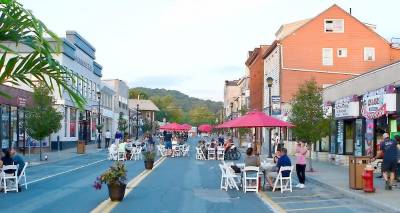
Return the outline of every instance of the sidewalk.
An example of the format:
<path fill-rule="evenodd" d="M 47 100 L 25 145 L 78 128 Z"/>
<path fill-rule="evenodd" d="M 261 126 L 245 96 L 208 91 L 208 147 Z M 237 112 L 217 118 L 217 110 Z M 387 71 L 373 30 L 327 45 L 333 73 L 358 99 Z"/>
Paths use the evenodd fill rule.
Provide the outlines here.
<path fill-rule="evenodd" d="M 395 187 L 390 191 L 384 190 L 384 182 L 382 178 L 374 178 L 374 185 L 376 189 L 376 193 L 366 193 L 362 190 L 354 190 L 349 188 L 349 174 L 348 172 L 349 168 L 344 166 L 333 165 L 327 162 L 313 160 L 312 164 L 315 172 L 307 172 L 306 174 L 307 180 L 315 183 L 319 185 L 337 190 L 346 195 L 352 197 L 358 201 L 374 205 L 378 207 L 383 208 L 387 210 L 387 212 L 400 212 L 400 203 L 398 199 L 400 196 L 400 182 L 399 186 Z"/>
<path fill-rule="evenodd" d="M 19 153 L 24 159 L 27 162 L 29 162 L 29 166 L 34 166 L 49 163 L 56 162 L 60 160 L 69 159 L 75 157 L 97 152 L 102 151 L 97 149 L 97 144 L 88 144 L 90 145 L 86 145 L 86 150 L 85 154 L 77 154 L 77 150 L 76 148 L 72 148 L 66 149 L 60 151 L 56 151 L 42 152 L 42 161 L 40 161 L 40 155 L 35 153 L 36 154 L 30 154 L 30 155 L 26 153 L 24 157 L 22 154 L 23 153 Z M 44 159 L 47 154 L 47 160 Z"/>

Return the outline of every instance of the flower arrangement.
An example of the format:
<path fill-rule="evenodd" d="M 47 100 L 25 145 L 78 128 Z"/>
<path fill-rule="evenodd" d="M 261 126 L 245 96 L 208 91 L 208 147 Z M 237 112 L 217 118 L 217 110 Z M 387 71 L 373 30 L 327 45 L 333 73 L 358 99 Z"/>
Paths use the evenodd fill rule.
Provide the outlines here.
<path fill-rule="evenodd" d="M 109 169 L 98 177 L 96 179 L 93 186 L 95 189 L 100 190 L 102 186 L 103 182 L 105 184 L 109 184 L 113 185 L 115 184 L 120 185 L 125 183 L 127 171 L 124 164 L 120 162 L 116 162 L 115 165 L 111 166 L 110 169 Z"/>

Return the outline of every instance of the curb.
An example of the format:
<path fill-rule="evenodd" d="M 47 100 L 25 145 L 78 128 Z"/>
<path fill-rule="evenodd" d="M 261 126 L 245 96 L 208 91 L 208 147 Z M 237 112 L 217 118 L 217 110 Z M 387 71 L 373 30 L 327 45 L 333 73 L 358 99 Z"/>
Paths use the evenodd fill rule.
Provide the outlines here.
<path fill-rule="evenodd" d="M 166 158 L 167 157 L 161 157 L 155 162 L 152 170 L 145 170 L 129 181 L 126 188 L 124 197 L 125 197 L 135 188 L 139 185 L 142 180 L 143 180 L 157 168 Z M 107 199 L 100 203 L 97 207 L 90 211 L 92 213 L 101 213 L 110 212 L 121 202 L 114 202 L 110 200 L 110 198 Z"/>
<path fill-rule="evenodd" d="M 257 196 L 268 206 L 269 206 L 274 213 L 286 213 L 286 211 L 278 204 L 271 199 L 267 194 L 268 193 L 262 192 L 257 192 Z"/>
<path fill-rule="evenodd" d="M 331 185 L 318 180 L 314 177 L 307 176 L 308 181 L 325 188 L 337 191 L 343 194 L 344 195 L 354 199 L 362 203 L 368 204 L 373 206 L 382 210 L 382 212 L 389 212 L 398 213 L 399 211 L 400 210 L 384 203 L 379 202 L 375 200 L 364 196 L 354 192 L 348 191 L 344 189 L 337 187 Z"/>
<path fill-rule="evenodd" d="M 84 156 L 91 154 L 97 153 L 103 151 L 101 150 L 102 151 L 90 152 L 91 153 L 77 154 L 77 155 L 66 158 L 60 159 L 53 161 L 32 161 L 28 162 L 28 167 L 34 167 L 38 166 L 45 165 L 58 162 L 63 160 L 67 160 L 72 158 Z M 32 162 L 41 162 L 37 164 L 32 164 Z"/>

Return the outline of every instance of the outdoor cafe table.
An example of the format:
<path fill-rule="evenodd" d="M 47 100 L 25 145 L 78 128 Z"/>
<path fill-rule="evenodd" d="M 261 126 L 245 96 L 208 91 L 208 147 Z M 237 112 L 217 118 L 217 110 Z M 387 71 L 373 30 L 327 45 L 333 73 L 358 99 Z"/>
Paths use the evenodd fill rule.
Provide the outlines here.
<path fill-rule="evenodd" d="M 263 188 L 264 190 L 265 186 L 267 175 L 269 172 L 272 172 L 272 170 L 275 165 L 275 164 L 268 162 L 261 162 L 260 169 L 261 173 L 262 172 L 264 176 Z M 239 163 L 235 165 L 240 168 L 242 169 L 240 170 L 243 170 L 245 166 L 245 163 Z"/>

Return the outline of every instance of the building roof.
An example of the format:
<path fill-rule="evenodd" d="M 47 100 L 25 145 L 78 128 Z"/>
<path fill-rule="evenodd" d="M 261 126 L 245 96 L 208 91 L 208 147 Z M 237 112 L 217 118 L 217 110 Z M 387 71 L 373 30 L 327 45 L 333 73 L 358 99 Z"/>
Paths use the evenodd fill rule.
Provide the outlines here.
<path fill-rule="evenodd" d="M 303 19 L 305 20 L 301 20 L 286 24 L 282 25 L 281 26 L 275 34 L 277 40 L 280 40 L 291 34 L 299 28 L 305 24 L 312 19 Z"/>
<path fill-rule="evenodd" d="M 160 111 L 158 107 L 150 100 L 143 100 L 133 99 L 129 99 L 128 104 L 130 108 L 135 109 L 136 109 L 137 105 L 138 103 L 139 105 L 139 111 Z"/>
<path fill-rule="evenodd" d="M 240 79 L 239 80 L 235 80 L 229 81 L 230 80 L 225 80 L 225 85 L 228 86 L 237 86 Z"/>

